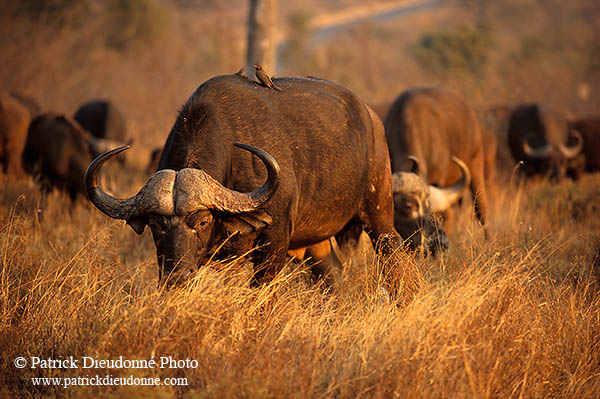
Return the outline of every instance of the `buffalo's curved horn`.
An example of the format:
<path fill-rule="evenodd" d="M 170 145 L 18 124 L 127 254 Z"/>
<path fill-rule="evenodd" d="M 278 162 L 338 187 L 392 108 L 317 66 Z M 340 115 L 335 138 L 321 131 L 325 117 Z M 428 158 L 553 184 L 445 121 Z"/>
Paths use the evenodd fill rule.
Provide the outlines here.
<path fill-rule="evenodd" d="M 430 185 L 430 205 L 433 212 L 443 212 L 450 208 L 453 203 L 457 202 L 471 181 L 471 174 L 467 165 L 457 157 L 452 156 L 452 161 L 456 163 L 461 168 L 463 176 L 459 181 L 450 187 L 440 188 Z"/>
<path fill-rule="evenodd" d="M 581 135 L 578 131 L 573 129 L 571 132 L 572 136 L 576 138 L 577 143 L 572 146 L 568 146 L 561 143 L 557 144 L 560 151 L 566 159 L 571 159 L 577 157 L 581 152 L 583 148 L 583 139 Z"/>
<path fill-rule="evenodd" d="M 420 164 L 418 158 L 412 155 L 409 155 L 407 158 L 411 161 L 410 172 L 416 174 L 420 174 Z"/>
<path fill-rule="evenodd" d="M 270 199 L 278 189 L 280 181 L 280 169 L 278 163 L 270 154 L 259 148 L 245 144 L 233 143 L 238 147 L 246 150 L 254 154 L 262 160 L 266 167 L 268 174 L 267 180 L 262 186 L 251 192 L 245 193 L 227 188 L 202 170 L 189 168 L 181 170 L 177 173 L 175 199 L 177 211 L 190 212 L 202 208 L 208 208 L 230 213 L 240 213 L 254 211 Z"/>
<path fill-rule="evenodd" d="M 226 212 L 237 213 L 247 212 L 255 210 L 271 198 L 278 188 L 280 181 L 280 168 L 275 159 L 268 153 L 258 148 L 248 145 L 235 143 L 233 144 L 258 156 L 266 166 L 268 174 L 267 181 L 260 187 L 252 192 L 244 193 L 229 189 L 202 170 L 190 168 L 183 169 L 177 172 L 173 170 L 161 170 L 153 174 L 139 192 L 133 197 L 126 199 L 120 199 L 113 197 L 102 190 L 99 183 L 99 178 L 102 165 L 111 158 L 128 149 L 130 146 L 124 146 L 102 154 L 91 163 L 85 175 L 85 187 L 86 193 L 91 202 L 100 210 L 112 218 L 127 220 L 131 217 L 141 215 L 149 212 L 167 215 L 177 212 L 187 213 L 203 208 L 214 209 Z"/>
<path fill-rule="evenodd" d="M 130 146 L 126 145 L 107 152 L 99 156 L 91 163 L 86 172 L 84 186 L 89 200 L 101 211 L 112 218 L 128 220 L 130 217 L 139 215 L 150 212 L 162 214 L 172 214 L 174 210 L 173 198 L 172 194 L 176 176 L 176 172 L 172 170 L 165 170 L 159 171 L 152 175 L 136 195 L 127 199 L 118 199 L 104 192 L 99 182 L 101 169 L 105 162 L 122 152 L 130 148 Z"/>
<path fill-rule="evenodd" d="M 523 151 L 528 157 L 536 159 L 545 159 L 549 158 L 551 150 L 550 145 L 546 140 L 543 145 L 538 147 L 532 147 L 529 143 L 531 135 L 525 137 L 523 141 Z"/>

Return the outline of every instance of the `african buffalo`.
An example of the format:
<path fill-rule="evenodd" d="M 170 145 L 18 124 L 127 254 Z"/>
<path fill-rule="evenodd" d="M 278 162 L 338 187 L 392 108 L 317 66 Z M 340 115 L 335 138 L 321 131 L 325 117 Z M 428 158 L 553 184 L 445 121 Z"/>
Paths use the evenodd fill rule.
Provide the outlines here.
<path fill-rule="evenodd" d="M 585 165 L 585 160 L 582 153 L 583 141 L 579 133 L 569 128 L 566 115 L 559 110 L 540 104 L 523 104 L 515 108 L 510 115 L 508 130 L 508 146 L 513 157 L 516 162 L 522 161 L 521 173 L 528 177 L 536 175 L 548 175 L 555 180 L 559 180 L 567 175 L 577 180 Z"/>
<path fill-rule="evenodd" d="M 396 171 L 392 176 L 392 184 L 395 208 L 394 217 L 395 227 L 402 237 L 407 238 L 411 249 L 421 250 L 434 256 L 440 251 L 448 248 L 448 240 L 444 231 L 437 220 L 435 214 L 444 212 L 449 206 L 460 198 L 466 187 L 470 184 L 471 176 L 469 169 L 462 161 L 455 157 L 451 158 L 462 171 L 463 177 L 451 187 L 441 188 L 428 184 L 425 177 L 420 173 L 418 159 L 411 157 L 414 166 L 410 172 Z"/>
<path fill-rule="evenodd" d="M 441 213 L 449 208 L 451 204 L 459 199 L 456 183 L 470 171 L 471 178 L 470 187 L 477 216 L 483 226 L 486 221 L 487 199 L 484 172 L 485 151 L 483 147 L 482 134 L 478 121 L 473 111 L 459 95 L 449 90 L 441 88 L 414 88 L 404 92 L 394 101 L 387 114 L 384 122 L 390 154 L 392 172 L 407 171 L 411 162 L 410 157 L 414 157 L 421 162 L 421 172 L 431 187 L 451 187 L 447 190 L 442 190 L 440 194 L 447 194 L 436 210 Z M 463 161 L 466 167 L 453 167 L 453 157 Z M 394 195 L 401 194 L 396 189 Z"/>
<path fill-rule="evenodd" d="M 30 112 L 23 104 L 8 93 L 2 92 L 0 95 L 0 164 L 2 164 L 2 172 L 19 176 L 23 174 L 21 162 L 21 157 L 27 134 L 27 130 L 30 120 Z"/>
<path fill-rule="evenodd" d="M 584 146 L 582 151 L 585 157 L 585 170 L 588 172 L 593 172 L 600 171 L 600 116 L 589 117 L 581 118 L 569 123 L 570 128 L 580 133 L 583 139 Z"/>
<path fill-rule="evenodd" d="M 68 192 L 72 200 L 84 192 L 83 182 L 86 169 L 95 156 L 118 144 L 114 141 L 95 138 L 82 128 L 77 122 L 66 116 L 54 113 L 43 113 L 32 120 L 28 128 L 26 141 L 22 156 L 23 167 L 26 172 L 39 179 L 45 192 L 55 187 Z"/>
<path fill-rule="evenodd" d="M 328 81 L 314 78 L 279 78 L 273 80 L 282 91 L 271 90 L 236 74 L 213 78 L 200 85 L 183 106 L 166 141 L 157 171 L 134 197 L 123 200 L 105 194 L 97 182 L 102 164 L 123 149 L 104 154 L 90 165 L 86 178 L 86 191 L 91 202 L 109 217 L 125 220 L 139 234 L 150 224 L 157 251 L 160 281 L 181 281 L 209 259 L 225 259 L 231 256 L 244 255 L 256 247 L 250 259 L 254 265 L 256 282 L 271 279 L 283 267 L 288 251 L 302 252 L 306 248 L 317 253 L 329 244 L 330 237 L 359 225 L 364 226 L 373 242 L 384 236 L 394 246 L 400 241 L 393 225 L 393 203 L 389 162 L 383 127 L 379 118 L 349 89 Z"/>
<path fill-rule="evenodd" d="M 125 118 L 119 109 L 109 100 L 92 100 L 79 107 L 73 118 L 85 129 L 96 137 L 113 140 L 125 143 L 129 141 L 126 128 Z"/>

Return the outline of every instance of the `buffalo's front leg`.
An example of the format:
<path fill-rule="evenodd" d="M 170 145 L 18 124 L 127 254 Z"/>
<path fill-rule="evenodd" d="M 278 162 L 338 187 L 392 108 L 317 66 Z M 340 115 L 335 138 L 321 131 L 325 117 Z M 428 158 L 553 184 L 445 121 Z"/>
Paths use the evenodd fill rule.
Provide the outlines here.
<path fill-rule="evenodd" d="M 255 271 L 253 283 L 259 285 L 272 281 L 285 265 L 289 246 L 289 236 L 283 227 L 279 229 L 271 229 L 263 234 L 256 244 L 258 245 L 253 258 L 254 269 Z"/>

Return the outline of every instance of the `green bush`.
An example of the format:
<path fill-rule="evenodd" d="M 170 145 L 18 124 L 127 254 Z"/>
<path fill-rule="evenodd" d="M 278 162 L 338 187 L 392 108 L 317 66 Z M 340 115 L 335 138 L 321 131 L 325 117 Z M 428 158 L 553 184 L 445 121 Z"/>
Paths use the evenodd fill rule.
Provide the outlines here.
<path fill-rule="evenodd" d="M 0 2 L 0 23 L 10 23 L 18 19 L 24 26 L 19 26 L 19 31 L 24 31 L 29 34 L 41 25 L 52 28 L 77 27 L 81 26 L 90 12 L 90 0 L 21 0 L 12 2 L 8 1 Z"/>
<path fill-rule="evenodd" d="M 107 37 L 107 45 L 118 50 L 124 50 L 135 43 L 140 42 L 150 43 L 159 35 L 165 22 L 166 14 L 164 7 L 155 0 L 112 0 L 110 9 L 112 26 Z"/>
<path fill-rule="evenodd" d="M 475 27 L 460 25 L 450 29 L 428 33 L 422 36 L 421 41 L 412 47 L 413 56 L 422 67 L 436 73 L 448 74 L 459 71 L 476 74 L 481 73 L 487 62 L 492 44 L 491 33 L 490 29 L 483 26 Z"/>

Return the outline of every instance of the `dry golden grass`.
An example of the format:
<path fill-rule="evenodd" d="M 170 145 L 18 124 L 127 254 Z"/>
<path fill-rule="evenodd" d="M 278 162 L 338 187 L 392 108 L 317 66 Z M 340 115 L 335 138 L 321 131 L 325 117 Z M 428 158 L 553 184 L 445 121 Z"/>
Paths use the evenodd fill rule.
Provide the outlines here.
<path fill-rule="evenodd" d="M 66 196 L 52 193 L 42 214 L 38 214 L 39 193 L 32 183 L 1 178 L 0 209 L 0 397 L 74 397 L 231 398 L 373 398 L 534 397 L 595 398 L 600 396 L 600 187 L 600 175 L 591 175 L 579 182 L 551 185 L 541 181 L 495 191 L 490 221 L 490 239 L 483 242 L 466 206 L 457 219 L 465 229 L 455 228 L 452 249 L 439 260 L 420 260 L 404 254 L 373 262 L 355 262 L 343 271 L 343 286 L 330 293 L 319 283 L 311 283 L 304 268 L 290 269 L 262 288 L 250 288 L 248 270 L 231 263 L 218 270 L 202 269 L 187 287 L 169 291 L 158 291 L 153 244 L 147 232 L 140 238 L 122 223 L 110 220 L 82 201 L 71 208 Z M 163 356 L 198 360 L 199 367 L 179 369 L 45 370 L 13 367 L 13 360 L 18 356 L 56 359 L 89 356 L 105 359 L 146 359 Z M 186 377 L 188 387 L 34 387 L 31 376 L 74 377 L 88 375 Z M 383 279 L 392 282 L 397 292 L 392 303 L 382 303 L 375 290 Z"/>

